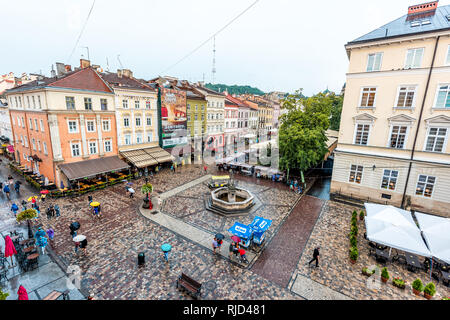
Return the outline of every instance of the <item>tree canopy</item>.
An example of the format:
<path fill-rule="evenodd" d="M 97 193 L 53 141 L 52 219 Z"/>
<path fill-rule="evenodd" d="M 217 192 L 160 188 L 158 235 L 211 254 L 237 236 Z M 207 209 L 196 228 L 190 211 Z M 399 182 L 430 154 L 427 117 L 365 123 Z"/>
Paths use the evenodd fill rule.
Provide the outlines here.
<path fill-rule="evenodd" d="M 326 144 L 327 138 L 325 132 L 330 126 L 330 117 L 334 99 L 333 95 L 321 93 L 305 99 L 299 90 L 294 94 L 289 95 L 282 103 L 282 108 L 288 112 L 280 117 L 281 125 L 279 135 L 280 159 L 280 169 L 284 170 L 291 168 L 299 169 L 303 171 L 308 169 L 320 162 L 324 157 L 328 150 Z"/>
<path fill-rule="evenodd" d="M 230 95 L 237 94 L 235 95 L 247 94 L 260 95 L 264 95 L 265 93 L 259 89 L 246 85 L 245 86 L 241 85 L 231 85 L 231 86 L 223 84 L 211 84 L 209 83 L 204 86 L 210 89 L 215 91 L 222 92 L 226 90 Z"/>

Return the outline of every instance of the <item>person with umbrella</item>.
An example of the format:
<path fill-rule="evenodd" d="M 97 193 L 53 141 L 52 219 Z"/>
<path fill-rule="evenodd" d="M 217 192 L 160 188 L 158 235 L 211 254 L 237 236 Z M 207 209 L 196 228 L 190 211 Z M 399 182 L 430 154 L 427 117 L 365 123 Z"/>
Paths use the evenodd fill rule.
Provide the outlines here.
<path fill-rule="evenodd" d="M 16 181 L 14 186 L 16 193 L 20 193 L 20 187 L 21 183 L 20 181 Z"/>
<path fill-rule="evenodd" d="M 219 247 L 216 237 L 213 239 L 212 245 L 214 254 L 216 253 L 216 249 Z"/>
<path fill-rule="evenodd" d="M 237 256 L 238 252 L 239 253 L 238 249 L 239 250 L 238 244 L 235 242 L 231 242 L 229 247 L 229 251 L 230 259 L 232 259 L 233 255 L 233 254 Z"/>
<path fill-rule="evenodd" d="M 47 233 L 40 227 L 36 233 L 35 233 L 34 237 L 36 240 L 36 244 L 41 248 L 42 252 L 42 254 L 45 254 L 45 248 L 47 244 Z"/>
<path fill-rule="evenodd" d="M 70 232 L 70 233 L 72 237 L 72 239 L 77 236 L 77 231 L 80 227 L 80 223 L 78 222 L 74 222 L 72 223 L 71 223 L 69 227 L 71 231 Z"/>
<path fill-rule="evenodd" d="M 238 249 L 238 251 L 240 255 L 241 262 L 248 263 L 249 263 L 246 257 L 246 252 L 243 248 L 239 248 L 241 249 Z"/>
<path fill-rule="evenodd" d="M 164 254 L 164 259 L 165 257 L 166 262 L 169 262 L 168 257 L 168 255 L 171 250 L 171 245 L 166 243 L 161 246 L 161 248 Z"/>
<path fill-rule="evenodd" d="M 128 191 L 130 194 L 130 198 L 134 198 L 134 196 L 135 190 L 133 188 L 129 187 L 128 190 Z"/>
<path fill-rule="evenodd" d="M 22 199 L 21 205 L 22 203 L 23 211 L 27 210 L 27 201 L 23 200 Z"/>
<path fill-rule="evenodd" d="M 4 257 L 7 258 L 7 257 L 11 257 L 11 265 L 10 267 L 14 266 L 12 256 L 16 254 L 17 254 L 17 252 L 12 241 L 12 240 L 9 235 L 5 237 L 5 250 Z"/>
<path fill-rule="evenodd" d="M 223 244 L 223 240 L 225 237 L 223 234 L 219 233 L 218 232 L 215 236 L 215 238 L 217 241 L 217 243 L 219 251 L 220 253 L 221 245 Z"/>
<path fill-rule="evenodd" d="M 52 242 L 54 238 L 54 230 L 51 228 L 50 228 L 46 231 L 48 237 Z"/>
<path fill-rule="evenodd" d="M 81 249 L 81 242 L 85 240 L 86 240 L 84 244 L 84 249 L 86 248 L 87 244 L 86 236 L 82 235 L 78 235 L 74 237 L 73 236 L 73 240 L 75 244 L 75 251 L 76 255 L 78 252 L 78 248 L 80 247 Z"/>
<path fill-rule="evenodd" d="M 18 295 L 18 300 L 29 300 L 28 296 L 27 291 L 22 285 L 20 285 L 17 293 Z"/>
<path fill-rule="evenodd" d="M 8 200 L 10 200 L 10 189 L 8 185 L 9 184 L 5 184 L 4 188 L 3 189 L 3 190 L 6 195 Z"/>
<path fill-rule="evenodd" d="M 17 211 L 19 210 L 19 206 L 18 208 L 17 204 L 13 203 L 11 207 L 11 211 L 15 214 L 13 215 L 17 215 Z"/>
<path fill-rule="evenodd" d="M 61 216 L 60 215 L 60 209 L 57 203 L 56 205 L 55 203 L 54 208 L 56 216 L 57 217 Z"/>

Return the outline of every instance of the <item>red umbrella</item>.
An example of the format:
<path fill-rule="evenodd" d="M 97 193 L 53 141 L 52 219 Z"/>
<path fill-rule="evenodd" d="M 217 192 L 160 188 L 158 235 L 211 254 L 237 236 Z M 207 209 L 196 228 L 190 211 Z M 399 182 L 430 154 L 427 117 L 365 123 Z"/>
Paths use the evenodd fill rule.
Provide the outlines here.
<path fill-rule="evenodd" d="M 6 236 L 5 239 L 5 251 L 4 256 L 7 257 L 11 257 L 11 264 L 13 264 L 12 256 L 16 254 L 17 254 L 17 252 L 11 239 L 10 236 Z"/>
<path fill-rule="evenodd" d="M 18 293 L 18 300 L 29 300 L 27 292 L 25 288 L 21 285 L 20 286 L 17 293 Z"/>
<path fill-rule="evenodd" d="M 238 243 L 242 240 L 237 236 L 232 236 L 231 238 L 234 242 Z"/>
<path fill-rule="evenodd" d="M 47 194 L 50 192 L 47 190 L 41 190 L 40 193 L 43 194 Z"/>

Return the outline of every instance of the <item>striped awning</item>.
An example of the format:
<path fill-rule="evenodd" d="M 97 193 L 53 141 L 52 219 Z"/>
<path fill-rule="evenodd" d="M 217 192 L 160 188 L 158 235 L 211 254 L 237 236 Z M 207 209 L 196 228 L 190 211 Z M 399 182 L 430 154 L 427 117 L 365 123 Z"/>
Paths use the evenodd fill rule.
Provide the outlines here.
<path fill-rule="evenodd" d="M 142 168 L 166 162 L 170 162 L 175 159 L 166 151 L 159 147 L 153 147 L 151 148 L 141 149 L 121 152 L 121 155 L 129 161 L 138 168 Z"/>
<path fill-rule="evenodd" d="M 69 180 L 74 180 L 89 177 L 95 176 L 99 174 L 104 174 L 113 171 L 117 171 L 129 168 L 129 165 L 121 160 L 116 156 L 112 156 L 103 158 L 88 160 L 72 163 L 64 164 L 59 165 L 59 167 Z"/>

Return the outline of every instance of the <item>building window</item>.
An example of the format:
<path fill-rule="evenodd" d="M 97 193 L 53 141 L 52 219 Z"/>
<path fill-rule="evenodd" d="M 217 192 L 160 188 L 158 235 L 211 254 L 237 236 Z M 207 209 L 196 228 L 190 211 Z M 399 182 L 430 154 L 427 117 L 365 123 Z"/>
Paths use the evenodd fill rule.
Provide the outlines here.
<path fill-rule="evenodd" d="M 400 149 L 404 149 L 405 145 L 406 136 L 408 128 L 405 126 L 393 126 L 392 129 L 390 141 L 390 147 L 393 148 Z"/>
<path fill-rule="evenodd" d="M 375 104 L 375 100 L 377 88 L 373 87 L 362 88 L 362 93 L 361 97 L 360 108 L 374 108 Z"/>
<path fill-rule="evenodd" d="M 140 101 L 136 100 L 135 103 L 135 109 L 139 109 L 140 107 Z"/>
<path fill-rule="evenodd" d="M 146 120 L 147 126 L 151 126 L 152 124 L 152 118 L 151 117 L 147 117 Z"/>
<path fill-rule="evenodd" d="M 34 119 L 34 122 L 35 126 L 34 126 L 36 131 L 39 131 L 38 123 L 37 119 Z"/>
<path fill-rule="evenodd" d="M 151 101 L 146 101 L 146 109 L 151 109 Z"/>
<path fill-rule="evenodd" d="M 129 135 L 125 135 L 125 145 L 130 145 L 131 143 L 131 135 L 127 134 Z"/>
<path fill-rule="evenodd" d="M 78 131 L 77 125 L 77 121 L 68 121 L 69 134 L 70 133 L 77 133 Z"/>
<path fill-rule="evenodd" d="M 194 118 L 195 116 L 195 119 L 193 120 L 197 121 L 198 119 L 198 114 L 195 114 Z"/>
<path fill-rule="evenodd" d="M 85 110 L 92 110 L 92 98 L 84 98 Z"/>
<path fill-rule="evenodd" d="M 395 190 L 398 177 L 398 171 L 392 170 L 384 170 L 381 188 L 384 189 Z"/>
<path fill-rule="evenodd" d="M 123 107 L 124 109 L 128 109 L 128 100 L 123 100 Z"/>
<path fill-rule="evenodd" d="M 104 148 L 105 152 L 112 152 L 112 144 L 111 140 L 106 140 L 104 143 Z"/>
<path fill-rule="evenodd" d="M 108 110 L 107 105 L 107 99 L 100 99 L 101 109 L 103 111 L 104 111 Z"/>
<path fill-rule="evenodd" d="M 89 153 L 92 154 L 97 154 L 97 141 L 93 141 L 89 142 Z"/>
<path fill-rule="evenodd" d="M 141 126 L 141 118 L 140 117 L 136 117 L 135 120 L 136 126 Z"/>
<path fill-rule="evenodd" d="M 435 177 L 423 175 L 419 175 L 418 182 L 417 181 L 416 195 L 421 196 L 427 197 L 431 197 L 432 195 L 436 179 Z"/>
<path fill-rule="evenodd" d="M 42 119 L 41 118 L 40 123 L 41 131 L 44 132 L 44 124 Z"/>
<path fill-rule="evenodd" d="M 204 114 L 201 115 L 201 120 L 204 121 Z"/>
<path fill-rule="evenodd" d="M 110 120 L 103 120 L 102 123 L 103 131 L 106 132 L 110 131 Z"/>
<path fill-rule="evenodd" d="M 362 179 L 363 167 L 363 166 L 356 165 L 352 165 L 351 167 L 349 179 L 349 182 L 356 183 L 360 184 Z"/>
<path fill-rule="evenodd" d="M 201 110 L 204 111 L 205 107 L 202 103 L 201 108 Z"/>
<path fill-rule="evenodd" d="M 67 110 L 74 110 L 75 108 L 75 104 L 74 97 L 65 97 L 66 99 L 66 106 Z"/>
<path fill-rule="evenodd" d="M 440 85 L 438 90 L 437 97 L 436 101 L 435 108 L 450 108 L 450 85 Z"/>
<path fill-rule="evenodd" d="M 127 117 L 123 119 L 124 121 L 124 127 L 129 127 L 129 118 Z"/>
<path fill-rule="evenodd" d="M 33 150 L 36 150 L 36 145 L 35 140 L 36 139 L 32 138 L 32 144 Z"/>
<path fill-rule="evenodd" d="M 377 53 L 373 54 L 369 54 L 368 57 L 367 72 L 378 71 L 380 71 L 381 67 L 382 57 L 383 54 L 381 53 Z"/>
<path fill-rule="evenodd" d="M 43 147 L 45 156 L 46 155 L 48 155 L 48 152 L 46 142 L 43 142 Z"/>
<path fill-rule="evenodd" d="M 369 134 L 370 130 L 370 125 L 366 124 L 357 124 L 355 137 L 355 141 L 354 143 L 358 145 L 367 145 L 368 143 Z"/>
<path fill-rule="evenodd" d="M 443 152 L 447 134 L 447 128 L 430 128 L 428 132 L 427 141 L 425 150 L 431 152 Z"/>
<path fill-rule="evenodd" d="M 74 144 L 71 144 L 72 157 L 79 157 L 81 153 L 80 152 L 80 144 L 76 143 L 72 143 Z"/>
<path fill-rule="evenodd" d="M 41 147 L 39 139 L 37 142 L 38 150 L 40 153 L 41 151 Z"/>
<path fill-rule="evenodd" d="M 136 140 L 137 144 L 139 144 L 143 142 L 142 138 L 142 134 L 140 133 L 139 132 L 136 136 Z"/>
<path fill-rule="evenodd" d="M 188 113 L 187 117 L 187 121 L 191 121 L 191 117 Z"/>
<path fill-rule="evenodd" d="M 33 130 L 33 122 L 31 118 L 29 119 L 30 129 L 31 130 Z"/>
<path fill-rule="evenodd" d="M 30 103 L 30 99 L 28 95 L 27 98 L 27 104 L 29 109 L 31 107 Z"/>
<path fill-rule="evenodd" d="M 87 132 L 95 132 L 95 121 L 93 120 L 87 120 L 86 123 L 87 128 Z"/>
<path fill-rule="evenodd" d="M 38 97 L 38 105 L 40 109 L 42 108 L 41 104 L 41 100 L 40 96 L 36 96 Z"/>
<path fill-rule="evenodd" d="M 398 108 L 411 108 L 413 107 L 416 88 L 415 86 L 408 86 L 403 87 L 400 87 L 396 106 Z"/>
<path fill-rule="evenodd" d="M 413 49 L 409 49 L 407 52 L 406 62 L 405 65 L 405 69 L 414 68 L 420 68 L 421 66 L 423 56 L 424 52 L 424 48 L 417 48 Z"/>
<path fill-rule="evenodd" d="M 190 104 L 187 104 L 187 111 L 190 111 Z"/>
<path fill-rule="evenodd" d="M 152 133 L 147 133 L 147 142 L 152 142 L 153 141 L 153 137 Z"/>
<path fill-rule="evenodd" d="M 198 111 L 198 105 L 195 105 L 195 111 Z"/>

